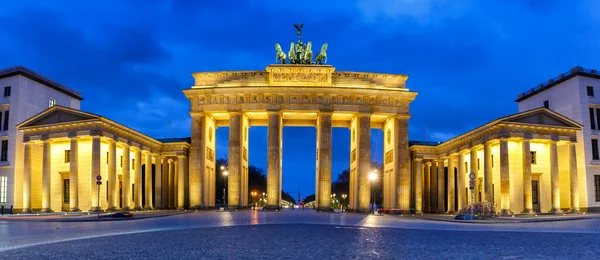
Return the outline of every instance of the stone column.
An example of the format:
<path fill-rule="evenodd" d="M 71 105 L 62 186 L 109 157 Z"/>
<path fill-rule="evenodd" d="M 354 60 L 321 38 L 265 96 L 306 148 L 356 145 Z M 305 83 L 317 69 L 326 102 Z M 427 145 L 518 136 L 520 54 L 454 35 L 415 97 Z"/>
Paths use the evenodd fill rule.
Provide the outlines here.
<path fill-rule="evenodd" d="M 229 112 L 230 120 L 229 136 L 228 159 L 227 194 L 228 207 L 234 209 L 242 206 L 241 199 L 241 166 L 242 162 L 241 153 L 241 112 Z"/>
<path fill-rule="evenodd" d="M 154 156 L 155 166 L 155 177 L 154 175 L 155 182 L 154 191 L 155 195 L 153 199 L 153 200 L 155 204 L 155 208 L 160 209 L 162 209 L 162 166 L 161 159 L 160 155 L 156 155 Z"/>
<path fill-rule="evenodd" d="M 500 167 L 501 189 L 501 204 L 500 206 L 502 214 L 512 214 L 511 208 L 510 193 L 510 177 L 509 168 L 508 139 L 503 136 L 500 140 Z"/>
<path fill-rule="evenodd" d="M 423 185 L 421 175 L 422 177 L 421 167 L 422 169 L 421 161 L 422 163 L 422 158 L 415 158 L 413 162 L 413 174 L 415 182 L 415 195 L 414 193 L 415 199 L 415 213 L 417 214 L 421 214 L 423 213 L 422 208 L 423 203 L 422 196 L 423 198 L 422 189 Z"/>
<path fill-rule="evenodd" d="M 78 193 L 78 171 L 79 167 L 78 162 L 78 137 L 70 135 L 70 167 L 69 166 L 70 171 L 69 176 L 69 199 L 70 203 L 69 208 L 70 211 L 75 212 L 80 211 L 79 207 L 78 198 L 79 198 Z"/>
<path fill-rule="evenodd" d="M 438 189 L 437 185 L 438 185 L 437 177 L 438 173 L 438 166 L 439 162 L 437 160 L 433 160 L 431 163 L 430 192 L 431 208 L 430 212 L 433 213 L 437 213 L 438 211 L 438 194 L 437 196 Z"/>
<path fill-rule="evenodd" d="M 174 178 L 174 162 L 172 159 L 168 159 L 168 208 L 170 209 L 174 208 L 175 203 L 174 202 L 175 187 Z"/>
<path fill-rule="evenodd" d="M 424 178 L 424 194 L 425 208 L 425 212 L 431 212 L 431 208 L 430 181 L 430 176 L 431 164 L 432 163 L 429 162 L 425 163 Z"/>
<path fill-rule="evenodd" d="M 24 161 L 23 184 L 23 205 L 22 212 L 27 213 L 31 212 L 31 171 L 32 169 L 31 164 L 32 160 L 31 153 L 31 146 L 30 142 L 24 142 Z"/>
<path fill-rule="evenodd" d="M 267 185 L 267 207 L 272 208 L 280 208 L 281 188 L 281 160 L 282 130 L 282 120 L 280 112 L 268 111 L 268 140 Z"/>
<path fill-rule="evenodd" d="M 318 148 L 317 152 L 318 168 L 318 176 L 319 198 L 318 196 L 320 210 L 331 210 L 331 182 L 332 174 L 331 170 L 332 164 L 332 112 L 320 112 L 317 121 L 317 134 Z"/>
<path fill-rule="evenodd" d="M 147 210 L 152 210 L 153 208 L 152 184 L 152 158 L 150 152 L 146 152 L 148 153 L 145 153 L 145 202 L 144 209 Z"/>
<path fill-rule="evenodd" d="M 358 151 L 361 151 L 357 154 L 358 160 L 358 165 L 357 169 L 358 173 L 358 182 L 359 186 L 358 199 L 359 199 L 358 203 L 359 211 L 364 212 L 369 212 L 370 208 L 371 194 L 371 182 L 368 177 L 372 170 L 371 166 L 370 149 L 370 114 L 359 114 L 357 118 L 358 122 L 357 132 L 358 134 Z"/>
<path fill-rule="evenodd" d="M 453 155 L 449 155 L 451 156 L 448 156 L 448 181 L 447 196 L 448 200 L 447 204 L 448 208 L 447 213 L 452 214 L 456 213 L 455 208 L 455 179 L 454 175 L 455 171 L 454 172 L 455 167 L 454 158 L 457 156 Z"/>
<path fill-rule="evenodd" d="M 96 177 L 101 175 L 101 147 L 101 143 L 100 136 L 92 136 L 92 158 L 91 182 L 92 192 L 91 196 L 92 200 L 92 211 L 97 211 L 101 209 L 101 203 L 99 203 L 98 192 L 98 185 L 96 184 L 97 180 Z"/>
<path fill-rule="evenodd" d="M 579 203 L 578 180 L 577 162 L 576 151 L 576 142 L 568 142 L 569 150 L 569 170 L 570 178 L 571 200 L 571 212 L 579 212 L 580 210 Z"/>
<path fill-rule="evenodd" d="M 552 139 L 550 143 L 550 159 L 551 181 L 551 192 L 552 208 L 550 212 L 558 214 L 563 212 L 560 207 L 560 185 L 559 178 L 558 161 L 557 140 Z"/>
<path fill-rule="evenodd" d="M 163 209 L 167 209 L 168 207 L 168 191 L 170 186 L 169 185 L 169 177 L 168 166 L 166 158 L 162 157 L 159 158 L 159 159 L 161 163 L 161 208 Z"/>
<path fill-rule="evenodd" d="M 523 194 L 524 208 L 522 213 L 533 214 L 532 193 L 532 187 L 531 164 L 531 160 L 532 162 L 530 147 L 530 139 L 522 139 L 522 147 L 523 181 Z"/>
<path fill-rule="evenodd" d="M 184 169 L 185 161 L 184 163 L 185 156 L 181 155 L 178 155 L 178 161 L 177 163 L 178 167 L 178 171 L 177 182 L 178 180 L 177 189 L 177 209 L 184 209 L 185 205 L 185 193 L 184 189 L 185 185 L 184 181 L 185 179 L 185 173 Z"/>
<path fill-rule="evenodd" d="M 474 173 L 475 175 L 475 201 L 472 203 L 479 202 L 478 197 L 480 191 L 479 188 L 479 168 L 477 151 L 478 153 L 478 147 L 473 146 L 475 147 L 471 147 L 470 154 L 470 172 L 468 173 Z"/>
<path fill-rule="evenodd" d="M 438 196 L 437 201 L 437 205 L 438 213 L 445 213 L 445 201 L 444 194 L 445 196 L 444 188 L 445 190 L 444 181 L 444 165 L 444 159 L 441 159 L 438 164 L 438 168 L 437 183 L 438 181 L 437 188 L 438 188 L 437 195 Z"/>
<path fill-rule="evenodd" d="M 131 208 L 131 170 L 130 146 L 126 142 L 122 147 L 123 164 L 122 169 L 122 178 L 123 182 L 122 193 L 123 191 L 122 205 L 124 210 L 130 210 Z"/>
<path fill-rule="evenodd" d="M 465 179 L 465 155 L 463 152 L 459 152 L 458 155 L 457 179 L 458 199 L 458 208 L 459 212 L 463 209 L 467 202 L 467 200 L 465 190 L 466 186 Z"/>
<path fill-rule="evenodd" d="M 47 139 L 43 141 L 43 157 L 42 180 L 42 207 L 41 212 L 52 212 L 51 207 L 51 148 L 51 142 Z"/>
<path fill-rule="evenodd" d="M 492 142 L 488 142 L 484 144 L 484 187 L 485 201 L 488 202 L 495 203 L 492 201 L 493 189 L 493 185 L 492 187 L 493 181 L 493 176 L 492 171 L 493 173 L 492 164 L 492 153 L 491 148 Z"/>
<path fill-rule="evenodd" d="M 135 194 L 134 199 L 134 209 L 137 210 L 142 210 L 142 192 L 143 192 L 142 188 L 142 184 L 143 180 L 142 179 L 141 164 L 142 158 L 140 149 L 136 149 L 134 153 L 134 178 L 135 182 L 134 191 Z"/>
<path fill-rule="evenodd" d="M 204 180 L 206 157 L 205 151 L 207 134 L 206 136 L 206 116 L 202 113 L 194 113 L 192 116 L 192 128 L 191 145 L 189 153 L 190 159 L 189 157 L 190 162 L 189 177 L 190 182 L 189 184 L 190 200 L 191 206 L 197 208 L 207 206 L 203 195 L 205 186 Z"/>
<path fill-rule="evenodd" d="M 117 207 L 116 206 L 116 202 L 118 195 L 118 188 L 116 168 L 116 144 L 114 140 L 109 140 L 108 143 L 108 211 L 116 211 Z"/>

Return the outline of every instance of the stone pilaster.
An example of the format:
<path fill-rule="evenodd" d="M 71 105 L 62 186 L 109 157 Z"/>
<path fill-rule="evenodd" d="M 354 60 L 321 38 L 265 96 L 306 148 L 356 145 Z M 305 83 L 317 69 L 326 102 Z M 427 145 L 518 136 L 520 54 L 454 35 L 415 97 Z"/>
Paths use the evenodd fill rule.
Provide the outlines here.
<path fill-rule="evenodd" d="M 118 188 L 116 168 L 116 144 L 114 140 L 108 140 L 108 211 L 116 211 L 117 207 L 116 206 L 116 201 L 118 197 Z"/>
<path fill-rule="evenodd" d="M 421 173 L 422 165 L 422 158 L 415 158 L 413 161 L 413 174 L 415 182 L 414 196 L 415 202 L 415 214 L 419 214 L 423 213 L 422 209 L 423 201 L 422 196 L 423 198 L 422 189 L 423 185 L 422 180 L 422 171 Z"/>
<path fill-rule="evenodd" d="M 557 140 L 551 140 L 550 145 L 550 162 L 551 184 L 551 195 L 552 207 L 550 211 L 552 213 L 558 214 L 563 212 L 560 207 L 560 187 L 559 176 L 558 161 Z"/>
<path fill-rule="evenodd" d="M 162 163 L 161 158 L 158 154 L 154 156 L 155 166 L 155 185 L 154 190 L 155 195 L 154 198 L 155 208 L 159 209 L 163 209 L 162 198 Z"/>
<path fill-rule="evenodd" d="M 137 210 L 141 210 L 142 208 L 142 181 L 143 183 L 142 174 L 142 169 L 141 164 L 142 166 L 142 162 L 141 150 L 137 149 L 136 149 L 134 153 L 134 178 L 135 182 L 134 191 L 134 209 Z"/>
<path fill-rule="evenodd" d="M 569 155 L 569 170 L 570 178 L 571 200 L 571 212 L 580 212 L 579 202 L 578 179 L 577 163 L 576 148 L 576 144 L 577 143 L 573 142 L 568 143 Z"/>
<path fill-rule="evenodd" d="M 358 173 L 358 182 L 359 186 L 358 195 L 358 210 L 361 212 L 370 212 L 371 192 L 371 187 L 372 183 L 369 179 L 369 175 L 372 171 L 370 153 L 370 114 L 360 114 L 355 118 L 358 120 L 357 135 L 357 139 L 358 145 L 357 149 L 358 165 L 357 169 Z"/>
<path fill-rule="evenodd" d="M 205 175 L 206 151 L 206 141 L 207 135 L 206 116 L 201 113 L 196 114 L 192 114 L 192 134 L 190 152 L 189 150 L 190 162 L 189 176 L 190 184 L 189 182 L 190 201 L 191 205 L 196 208 L 206 206 L 206 199 L 203 195 L 203 190 L 206 185 L 204 182 L 205 178 L 204 173 Z"/>
<path fill-rule="evenodd" d="M 522 139 L 522 147 L 523 181 L 523 196 L 524 208 L 522 213 L 533 214 L 532 191 L 532 187 L 531 164 L 532 159 L 531 155 L 530 144 L 530 139 Z"/>
<path fill-rule="evenodd" d="M 177 164 L 178 168 L 177 185 L 177 209 L 184 209 L 185 207 L 185 182 L 184 184 L 185 178 L 185 172 L 184 168 L 185 162 L 184 163 L 185 157 L 186 156 L 179 155 L 178 158 Z"/>
<path fill-rule="evenodd" d="M 92 192 L 91 196 L 92 200 L 92 211 L 97 211 L 101 209 L 101 201 L 99 201 L 98 192 L 99 185 L 96 184 L 97 180 L 96 177 L 101 175 L 101 143 L 100 136 L 92 136 L 92 161 L 91 182 Z"/>
<path fill-rule="evenodd" d="M 479 202 L 478 196 L 480 191 L 479 188 L 479 180 L 480 174 L 479 176 L 478 151 L 478 147 L 471 147 L 470 152 L 470 169 L 469 173 L 474 173 L 475 175 L 475 199 L 476 200 L 471 203 Z"/>
<path fill-rule="evenodd" d="M 241 124 L 242 116 L 240 112 L 229 112 L 230 119 L 228 155 L 227 200 L 228 207 L 234 209 L 242 206 L 241 195 L 241 188 L 242 184 L 241 175 L 242 168 L 241 147 Z"/>
<path fill-rule="evenodd" d="M 131 192 L 132 194 L 131 187 L 131 165 L 130 146 L 127 144 L 123 144 L 122 149 L 123 162 L 122 167 L 122 206 L 124 210 L 130 210 L 131 206 Z"/>
<path fill-rule="evenodd" d="M 445 167 L 444 163 L 444 159 L 440 159 L 438 163 L 437 185 L 437 205 L 438 213 L 445 213 L 445 201 L 444 194 L 445 196 L 444 175 L 444 167 Z"/>
<path fill-rule="evenodd" d="M 51 212 L 51 153 L 51 142 L 48 140 L 43 140 L 43 157 L 42 180 L 42 207 L 41 212 Z"/>
<path fill-rule="evenodd" d="M 432 163 L 429 162 L 425 163 L 424 176 L 424 194 L 425 208 L 425 212 L 431 212 L 431 199 L 430 180 L 431 164 Z"/>
<path fill-rule="evenodd" d="M 281 200 L 281 164 L 282 156 L 281 152 L 282 144 L 282 118 L 280 112 L 268 111 L 268 146 L 267 179 L 267 207 L 272 208 L 279 208 Z"/>
<path fill-rule="evenodd" d="M 168 208 L 170 209 L 174 208 L 175 203 L 174 202 L 175 187 L 174 176 L 174 162 L 172 159 L 168 159 Z"/>
<path fill-rule="evenodd" d="M 27 213 L 31 212 L 31 173 L 32 169 L 31 164 L 32 159 L 31 154 L 31 146 L 30 142 L 24 142 L 24 161 L 23 184 L 23 210 L 22 208 L 23 213 Z"/>
<path fill-rule="evenodd" d="M 488 142 L 484 144 L 484 187 L 485 201 L 488 202 L 495 203 L 492 201 L 493 189 L 493 178 L 492 159 L 491 142 Z"/>
<path fill-rule="evenodd" d="M 317 149 L 318 173 L 319 205 L 319 209 L 324 210 L 331 210 L 331 182 L 332 174 L 331 170 L 332 158 L 332 112 L 320 112 L 317 119 L 317 143 L 318 141 Z"/>
<path fill-rule="evenodd" d="M 500 206 L 502 214 L 512 214 L 511 208 L 510 195 L 510 175 L 509 168 L 508 139 L 503 137 L 500 140 L 500 167 L 501 189 L 501 204 Z"/>
<path fill-rule="evenodd" d="M 447 196 L 448 200 L 447 204 L 448 208 L 447 213 L 452 214 L 456 212 L 455 207 L 455 169 L 455 164 L 454 160 L 456 156 L 455 155 L 452 155 L 448 156 L 448 183 Z"/>
<path fill-rule="evenodd" d="M 461 211 L 465 206 L 467 202 L 467 200 L 465 190 L 466 186 L 465 177 L 465 155 L 463 152 L 459 152 L 458 155 L 457 179 L 458 199 L 458 210 Z"/>
<path fill-rule="evenodd" d="M 145 156 L 145 190 L 145 203 L 144 208 L 145 210 L 149 210 L 153 209 L 153 205 L 152 186 L 152 159 L 151 155 L 148 151 L 144 156 Z"/>
<path fill-rule="evenodd" d="M 435 160 L 431 162 L 431 163 L 430 192 L 431 208 L 430 212 L 433 213 L 437 213 L 438 211 L 438 194 L 437 196 L 438 188 L 438 183 L 437 179 L 438 173 L 438 166 L 439 162 Z"/>
<path fill-rule="evenodd" d="M 69 179 L 69 210 L 73 212 L 80 211 L 79 206 L 78 200 L 79 196 L 78 195 L 79 191 L 78 178 L 79 173 L 78 168 L 79 170 L 78 159 L 78 138 L 73 135 L 70 139 L 70 165 L 69 170 L 70 168 Z"/>

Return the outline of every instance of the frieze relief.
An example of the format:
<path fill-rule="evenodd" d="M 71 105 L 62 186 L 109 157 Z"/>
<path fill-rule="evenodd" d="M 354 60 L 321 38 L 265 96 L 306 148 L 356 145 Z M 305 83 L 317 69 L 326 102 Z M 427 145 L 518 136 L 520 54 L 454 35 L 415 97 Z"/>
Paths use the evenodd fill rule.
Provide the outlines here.
<path fill-rule="evenodd" d="M 213 105 L 248 104 L 321 104 L 344 105 L 365 105 L 385 107 L 394 107 L 401 108 L 402 111 L 408 112 L 408 107 L 409 101 L 402 99 L 395 99 L 388 97 L 383 97 L 356 95 L 302 95 L 298 94 L 284 95 L 267 94 L 263 95 L 259 94 L 251 94 L 249 95 L 214 95 L 206 96 L 202 95 L 197 98 L 197 105 Z"/>

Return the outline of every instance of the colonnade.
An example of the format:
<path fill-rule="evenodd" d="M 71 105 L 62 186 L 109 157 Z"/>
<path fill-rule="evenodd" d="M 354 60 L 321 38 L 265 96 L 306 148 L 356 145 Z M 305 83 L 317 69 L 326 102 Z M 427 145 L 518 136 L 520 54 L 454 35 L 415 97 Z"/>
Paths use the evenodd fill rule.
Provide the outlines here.
<path fill-rule="evenodd" d="M 569 203 L 570 211 L 579 211 L 579 201 L 576 145 L 575 141 L 559 141 L 558 138 L 542 139 L 501 137 L 478 145 L 433 157 L 413 152 L 413 176 L 415 183 L 414 203 L 416 212 L 447 213 L 454 213 L 470 203 L 469 178 L 470 173 L 475 174 L 475 202 L 490 202 L 495 205 L 498 213 L 506 214 L 521 213 L 534 214 L 532 194 L 532 163 L 535 164 L 535 174 L 540 180 L 540 188 L 549 174 L 549 189 L 536 188 L 539 197 L 549 197 L 549 213 L 562 213 L 561 204 L 561 181 L 569 190 L 569 199 L 565 198 Z M 568 180 L 559 178 L 559 167 L 564 174 L 568 174 Z M 565 159 L 559 160 L 559 146 L 566 155 Z M 536 142 L 537 152 L 532 153 L 532 141 Z M 542 204 L 544 199 L 540 199 L 538 203 Z M 495 164 L 494 155 L 498 156 Z M 467 156 L 469 163 L 465 163 Z M 495 192 L 500 195 L 494 197 Z M 456 170 L 456 179 L 453 177 Z M 510 149 L 508 143 L 512 142 Z M 479 155 L 482 150 L 483 154 Z"/>
<path fill-rule="evenodd" d="M 33 164 L 39 163 L 39 157 L 32 154 L 34 147 L 42 145 L 41 162 L 42 167 L 41 180 L 41 212 L 59 211 L 63 210 L 58 203 L 51 201 L 63 199 L 68 202 L 68 211 L 89 211 L 103 210 L 114 211 L 118 209 L 129 210 L 179 208 L 185 208 L 185 182 L 187 178 L 187 156 L 182 154 L 175 156 L 163 156 L 158 152 L 127 140 L 110 138 L 98 135 L 84 136 L 79 136 L 75 133 L 70 133 L 68 138 L 51 138 L 44 136 L 39 140 L 24 140 L 23 197 L 23 212 L 30 212 L 32 208 L 32 194 L 36 193 L 37 185 L 31 185 L 39 182 L 34 179 L 34 170 L 40 168 Z M 65 194 L 55 190 L 63 185 L 57 172 L 68 172 L 65 177 L 68 181 L 68 200 L 64 199 Z M 99 187 L 107 189 L 99 191 L 107 197 L 98 199 Z M 120 149 L 121 160 L 117 167 L 117 153 Z M 102 185 L 97 185 L 96 176 L 101 176 Z M 142 165 L 145 170 L 145 179 L 142 179 Z M 106 158 L 102 158 L 102 150 L 106 150 Z M 81 205 L 89 205 L 89 208 L 82 208 Z M 143 181 L 145 190 L 141 189 Z M 106 162 L 106 168 L 102 163 Z"/>

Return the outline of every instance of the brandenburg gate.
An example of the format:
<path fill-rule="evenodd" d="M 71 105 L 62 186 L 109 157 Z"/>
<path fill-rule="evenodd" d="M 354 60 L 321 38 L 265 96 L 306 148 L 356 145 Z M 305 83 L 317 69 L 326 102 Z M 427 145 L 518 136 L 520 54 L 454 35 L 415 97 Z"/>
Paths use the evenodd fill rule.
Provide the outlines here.
<path fill-rule="evenodd" d="M 407 75 L 354 72 L 340 72 L 330 65 L 325 65 L 327 43 L 316 57 L 316 62 L 312 62 L 311 43 L 305 44 L 300 40 L 290 45 L 289 61 L 276 43 L 278 64 L 268 65 L 265 70 L 248 71 L 194 72 L 195 85 L 183 91 L 190 102 L 190 112 L 192 119 L 192 134 L 189 167 L 189 200 L 191 208 L 215 207 L 216 160 L 215 155 L 216 140 L 214 131 L 219 127 L 229 126 L 228 163 L 228 203 L 230 208 L 240 208 L 248 205 L 248 141 L 250 137 L 247 130 L 253 126 L 268 126 L 267 208 L 277 208 L 281 205 L 282 157 L 282 129 L 286 126 L 313 126 L 317 128 L 316 171 L 316 205 L 318 209 L 325 210 L 331 209 L 332 153 L 332 127 L 343 127 L 351 130 L 350 169 L 349 206 L 351 210 L 369 212 L 371 186 L 367 175 L 371 172 L 370 133 L 371 128 L 382 129 L 384 134 L 384 172 L 378 177 L 383 183 L 383 203 L 385 208 L 398 208 L 408 211 L 410 206 L 410 165 L 408 135 L 409 106 L 417 94 L 406 88 Z"/>

